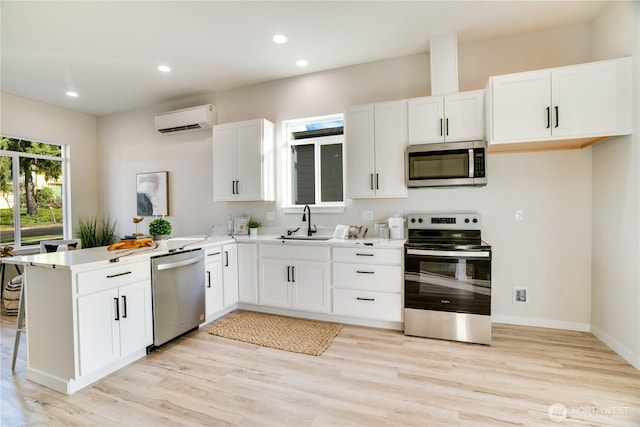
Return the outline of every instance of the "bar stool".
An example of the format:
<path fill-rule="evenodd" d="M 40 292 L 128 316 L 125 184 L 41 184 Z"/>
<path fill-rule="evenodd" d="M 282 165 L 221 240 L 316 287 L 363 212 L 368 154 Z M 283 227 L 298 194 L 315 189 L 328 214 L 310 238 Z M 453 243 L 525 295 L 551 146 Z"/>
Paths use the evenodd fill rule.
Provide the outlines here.
<path fill-rule="evenodd" d="M 0 248 L 0 302 L 2 299 L 4 294 L 5 284 L 5 274 L 6 264 L 2 262 L 1 257 L 9 257 L 13 256 L 13 246 L 5 246 Z M 19 268 L 18 265 L 14 264 L 17 274 L 20 276 L 21 272 Z"/>

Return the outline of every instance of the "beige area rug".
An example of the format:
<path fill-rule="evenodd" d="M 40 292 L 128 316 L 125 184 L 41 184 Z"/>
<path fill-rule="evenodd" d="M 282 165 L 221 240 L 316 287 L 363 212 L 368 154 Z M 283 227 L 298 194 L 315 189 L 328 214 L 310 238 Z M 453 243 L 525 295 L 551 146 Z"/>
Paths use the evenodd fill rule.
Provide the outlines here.
<path fill-rule="evenodd" d="M 212 326 L 209 333 L 218 336 L 235 340 L 292 352 L 318 356 L 325 351 L 342 328 L 342 324 L 303 319 L 249 311 L 243 311 L 235 313 L 227 319 L 223 319 Z"/>

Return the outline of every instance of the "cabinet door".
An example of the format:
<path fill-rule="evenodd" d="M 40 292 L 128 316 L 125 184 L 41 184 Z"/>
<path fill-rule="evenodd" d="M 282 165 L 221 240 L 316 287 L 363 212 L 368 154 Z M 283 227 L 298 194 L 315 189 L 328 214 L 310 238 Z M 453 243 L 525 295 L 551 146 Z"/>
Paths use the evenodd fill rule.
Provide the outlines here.
<path fill-rule="evenodd" d="M 376 197 L 407 197 L 407 188 L 405 182 L 405 150 L 407 143 L 407 101 L 399 101 L 375 104 L 375 177 L 374 182 Z"/>
<path fill-rule="evenodd" d="M 327 263 L 297 261 L 293 266 L 292 277 L 292 300 L 293 308 L 306 311 L 323 312 L 328 312 L 329 306 L 327 267 Z"/>
<path fill-rule="evenodd" d="M 375 174 L 374 129 L 374 108 L 372 104 L 348 108 L 345 126 L 346 132 L 347 178 L 347 193 L 349 198 L 360 198 L 375 197 L 375 192 L 374 182 Z"/>
<path fill-rule="evenodd" d="M 256 121 L 237 123 L 236 132 L 236 144 L 237 150 L 236 154 L 237 170 L 236 178 L 237 182 L 237 200 L 262 200 L 262 158 L 261 147 L 263 134 L 262 131 L 261 121 L 257 120 Z"/>
<path fill-rule="evenodd" d="M 120 336 L 118 319 L 119 315 L 119 297 L 117 288 L 113 288 L 87 295 L 78 298 L 78 338 L 80 369 L 80 375 L 87 375 L 119 359 L 120 355 Z"/>
<path fill-rule="evenodd" d="M 260 303 L 264 305 L 280 307 L 291 307 L 291 302 L 290 289 L 292 277 L 292 265 L 288 260 L 272 259 L 261 259 L 259 262 L 259 295 Z"/>
<path fill-rule="evenodd" d="M 506 75 L 491 78 L 489 90 L 491 90 L 491 125 L 490 144 L 530 141 L 548 139 L 551 135 L 551 105 L 550 72 L 546 70 Z"/>
<path fill-rule="evenodd" d="M 236 176 L 236 157 L 235 128 L 230 125 L 222 125 L 220 126 L 214 126 L 213 131 L 213 198 L 214 201 L 226 201 L 237 199 L 235 186 Z"/>
<path fill-rule="evenodd" d="M 589 64 L 585 64 L 555 69 L 551 72 L 553 123 L 552 134 L 556 137 L 575 137 L 604 135 L 616 133 L 617 122 L 616 115 L 617 98 L 616 83 L 616 61 L 605 61 Z"/>
<path fill-rule="evenodd" d="M 422 98 L 408 99 L 408 145 L 430 143 L 439 143 L 444 142 L 444 99 L 441 97 L 424 97 Z"/>
<path fill-rule="evenodd" d="M 120 301 L 119 305 L 120 315 L 119 325 L 120 329 L 120 357 L 125 357 L 141 349 L 145 348 L 153 343 L 152 313 L 151 302 L 151 287 L 150 282 L 144 281 L 131 284 L 119 288 L 119 295 Z"/>
<path fill-rule="evenodd" d="M 238 253 L 238 279 L 239 301 L 249 303 L 258 303 L 258 290 L 257 271 L 256 244 L 249 243 L 251 244 L 237 243 Z"/>
<path fill-rule="evenodd" d="M 213 314 L 219 311 L 223 308 L 224 300 L 223 277 L 221 254 L 219 251 L 216 260 L 207 258 L 208 261 L 205 265 L 205 314 L 207 318 Z"/>
<path fill-rule="evenodd" d="M 237 250 L 236 244 L 223 245 L 223 283 L 224 289 L 223 293 L 224 307 L 228 307 L 238 302 L 238 273 Z"/>
<path fill-rule="evenodd" d="M 485 139 L 484 130 L 484 90 L 479 90 L 475 91 L 470 91 L 444 97 L 444 137 L 446 142 L 472 141 Z"/>

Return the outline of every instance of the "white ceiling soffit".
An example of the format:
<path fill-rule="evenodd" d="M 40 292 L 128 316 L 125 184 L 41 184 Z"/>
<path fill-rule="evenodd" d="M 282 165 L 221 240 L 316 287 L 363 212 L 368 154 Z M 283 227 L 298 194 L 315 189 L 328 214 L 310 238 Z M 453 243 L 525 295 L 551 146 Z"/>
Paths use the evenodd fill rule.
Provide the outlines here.
<path fill-rule="evenodd" d="M 1 1 L 1 91 L 99 116 L 119 112 L 203 93 L 223 90 L 286 77 L 428 51 L 429 37 L 456 31 L 459 44 L 590 21 L 606 3 L 602 1 L 385 1 L 324 2 L 304 1 L 128 1 L 44 2 Z M 290 40 L 285 45 L 275 45 L 270 37 L 277 32 L 285 33 Z M 159 73 L 156 68 L 164 62 L 172 68 L 172 73 Z M 306 68 L 295 67 L 295 61 L 303 57 L 310 63 Z M 75 90 L 80 95 L 72 100 L 64 95 L 67 90 Z"/>

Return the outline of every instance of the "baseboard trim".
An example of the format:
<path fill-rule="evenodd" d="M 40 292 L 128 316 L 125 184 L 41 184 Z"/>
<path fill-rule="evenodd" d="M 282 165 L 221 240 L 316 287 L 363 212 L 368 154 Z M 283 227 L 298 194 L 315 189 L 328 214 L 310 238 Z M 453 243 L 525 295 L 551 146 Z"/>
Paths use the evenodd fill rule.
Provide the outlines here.
<path fill-rule="evenodd" d="M 492 315 L 492 323 L 501 323 L 524 326 L 540 327 L 547 328 L 568 330 L 584 332 L 591 332 L 591 326 L 589 323 L 575 322 L 560 321 L 536 318 L 518 317 L 512 316 Z"/>
<path fill-rule="evenodd" d="M 616 353 L 628 362 L 638 370 L 640 371 L 640 355 L 634 353 L 629 349 L 595 326 L 591 325 L 590 332 L 597 338 L 601 341 Z"/>

